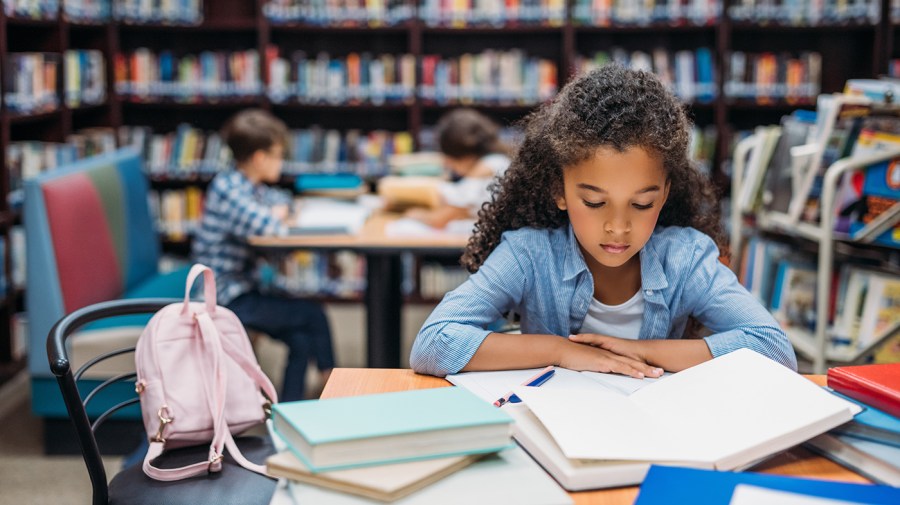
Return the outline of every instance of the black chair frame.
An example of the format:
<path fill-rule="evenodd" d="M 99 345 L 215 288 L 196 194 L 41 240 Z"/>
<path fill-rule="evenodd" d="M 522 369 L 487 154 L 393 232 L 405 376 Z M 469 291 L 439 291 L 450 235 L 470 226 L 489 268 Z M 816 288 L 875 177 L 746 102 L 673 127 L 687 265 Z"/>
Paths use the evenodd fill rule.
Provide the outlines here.
<path fill-rule="evenodd" d="M 136 378 L 136 373 L 125 373 L 108 379 L 89 392 L 83 400 L 77 386 L 77 382 L 90 367 L 109 358 L 135 351 L 134 347 L 119 349 L 96 356 L 73 373 L 66 348 L 66 340 L 79 329 L 90 322 L 110 317 L 156 312 L 167 305 L 179 302 L 179 299 L 144 298 L 103 302 L 79 309 L 64 317 L 54 325 L 47 338 L 47 352 L 51 371 L 57 380 L 70 418 L 75 428 L 78 440 L 92 485 L 92 504 L 97 505 L 106 505 L 109 500 L 109 491 L 107 477 L 95 436 L 97 428 L 116 411 L 139 402 L 136 392 L 134 398 L 122 402 L 108 409 L 92 422 L 88 418 L 86 406 L 99 392 L 114 383 Z"/>

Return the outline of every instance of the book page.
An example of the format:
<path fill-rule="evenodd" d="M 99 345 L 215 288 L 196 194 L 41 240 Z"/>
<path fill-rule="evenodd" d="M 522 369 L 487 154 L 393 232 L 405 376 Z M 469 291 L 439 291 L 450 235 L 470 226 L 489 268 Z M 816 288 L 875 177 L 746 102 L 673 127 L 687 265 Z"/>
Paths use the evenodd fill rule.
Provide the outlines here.
<path fill-rule="evenodd" d="M 514 390 L 552 435 L 564 454 L 571 459 L 599 460 L 692 461 L 692 442 L 676 435 L 683 430 L 672 426 L 672 421 L 666 416 L 661 416 L 617 393 L 593 388 L 588 390 L 531 388 L 522 386 Z"/>
<path fill-rule="evenodd" d="M 491 403 L 505 395 L 537 374 L 542 369 L 537 368 L 533 369 L 478 372 L 464 372 L 445 376 L 454 385 L 464 387 L 479 397 Z M 598 388 L 616 391 L 621 389 L 588 378 L 581 373 L 563 368 L 556 367 L 553 377 L 543 384 L 541 388 L 556 389 L 583 389 Z"/>
<path fill-rule="evenodd" d="M 664 381 L 660 381 L 634 393 L 628 398 L 657 418 L 664 419 L 683 428 L 671 435 L 693 440 L 693 456 L 715 461 L 751 448 L 764 446 L 786 435 L 795 434 L 792 446 L 826 430 L 808 431 L 818 423 L 830 418 L 844 420 L 832 422 L 828 429 L 851 419 L 856 408 L 851 403 L 836 397 L 791 370 L 749 349 L 741 349 L 675 374 Z"/>

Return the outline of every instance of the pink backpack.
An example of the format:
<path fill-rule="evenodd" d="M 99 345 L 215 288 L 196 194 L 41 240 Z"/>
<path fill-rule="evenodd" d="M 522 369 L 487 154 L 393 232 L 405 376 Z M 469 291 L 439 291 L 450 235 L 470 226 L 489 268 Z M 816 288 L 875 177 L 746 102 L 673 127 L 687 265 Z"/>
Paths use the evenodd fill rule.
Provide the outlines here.
<path fill-rule="evenodd" d="M 216 304 L 216 290 L 213 272 L 205 265 L 195 264 L 187 277 L 184 302 L 168 305 L 154 315 L 144 330 L 136 346 L 135 357 L 137 377 L 136 389 L 139 394 L 143 420 L 151 444 L 142 466 L 146 475 L 157 480 L 170 481 L 221 470 L 223 450 L 226 446 L 232 458 L 244 468 L 264 474 L 264 466 L 251 463 L 241 454 L 232 436 L 267 420 L 271 404 L 278 401 L 273 385 L 259 367 L 247 335 L 240 321 L 234 313 Z M 210 443 L 208 460 L 178 468 L 162 469 L 152 465 L 152 461 L 166 449 Z M 190 289 L 201 272 L 204 276 L 204 302 L 189 302 Z"/>

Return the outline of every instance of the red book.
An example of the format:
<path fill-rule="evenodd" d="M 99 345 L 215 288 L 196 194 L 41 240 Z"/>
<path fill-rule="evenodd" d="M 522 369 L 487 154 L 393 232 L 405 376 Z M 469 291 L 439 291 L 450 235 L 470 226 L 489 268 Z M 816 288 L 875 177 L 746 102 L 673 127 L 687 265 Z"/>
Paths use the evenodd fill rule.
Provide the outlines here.
<path fill-rule="evenodd" d="M 827 373 L 827 385 L 834 390 L 894 416 L 900 417 L 900 363 L 893 363 L 889 364 L 881 364 L 837 367 L 829 369 Z"/>

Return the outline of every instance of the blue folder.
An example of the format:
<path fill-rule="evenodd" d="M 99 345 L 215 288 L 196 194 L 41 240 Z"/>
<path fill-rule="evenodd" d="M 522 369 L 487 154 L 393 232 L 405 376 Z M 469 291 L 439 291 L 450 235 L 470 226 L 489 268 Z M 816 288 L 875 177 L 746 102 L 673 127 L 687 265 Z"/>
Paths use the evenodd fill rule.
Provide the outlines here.
<path fill-rule="evenodd" d="M 652 465 L 641 486 L 635 505 L 653 505 L 667 503 L 689 503 L 693 505 L 727 505 L 731 500 L 734 489 L 738 484 L 746 484 L 758 487 L 818 497 L 870 504 L 885 505 L 894 505 L 900 503 L 900 489 L 886 486 L 848 483 L 743 472 L 725 472 Z"/>

